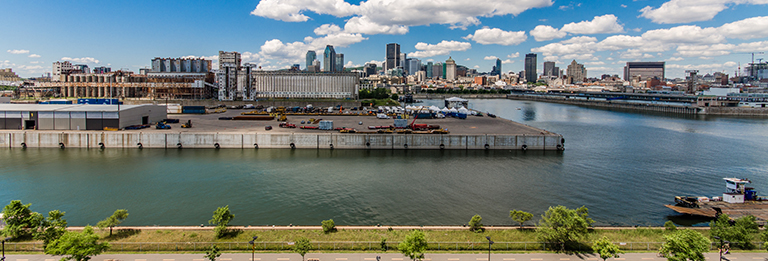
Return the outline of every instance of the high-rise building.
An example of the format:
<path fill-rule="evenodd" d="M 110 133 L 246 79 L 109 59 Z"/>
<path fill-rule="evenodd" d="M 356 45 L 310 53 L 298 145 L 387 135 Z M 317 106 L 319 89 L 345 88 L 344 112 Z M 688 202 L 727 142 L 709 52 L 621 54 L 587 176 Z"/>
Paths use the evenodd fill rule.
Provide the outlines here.
<path fill-rule="evenodd" d="M 397 66 L 403 68 L 405 68 L 406 67 L 405 62 L 406 64 L 407 57 L 406 53 L 400 53 L 399 56 L 399 62 Z"/>
<path fill-rule="evenodd" d="M 502 61 L 498 58 L 497 57 L 496 64 L 494 67 L 494 69 L 491 73 L 491 75 L 495 75 L 499 76 L 501 75 L 502 67 Z"/>
<path fill-rule="evenodd" d="M 311 50 L 307 52 L 305 59 L 306 64 L 306 68 L 308 68 L 313 65 L 314 60 L 317 59 L 317 56 L 315 51 Z"/>
<path fill-rule="evenodd" d="M 567 74 L 570 83 L 581 82 L 583 82 L 587 77 L 587 71 L 583 64 L 578 64 L 574 59 L 567 68 Z"/>
<path fill-rule="evenodd" d="M 400 64 L 400 45 L 396 43 L 390 43 L 386 45 L 386 64 L 384 70 L 392 69 L 396 67 Z"/>
<path fill-rule="evenodd" d="M 446 60 L 445 67 L 446 74 L 445 79 L 448 80 L 455 80 L 456 78 L 456 64 L 454 60 L 453 60 L 450 56 L 448 60 Z"/>
<path fill-rule="evenodd" d="M 530 54 L 526 54 L 524 67 L 525 69 L 525 74 L 526 82 L 534 82 L 534 84 L 537 80 L 537 55 L 534 53 L 528 53 Z"/>
<path fill-rule="evenodd" d="M 649 79 L 656 78 L 663 80 L 665 76 L 665 62 L 628 62 L 624 68 L 624 81 L 631 81 L 635 76 L 640 76 L 641 80 L 645 80 Z"/>
<path fill-rule="evenodd" d="M 53 63 L 52 70 L 52 81 L 56 82 L 61 81 L 61 76 L 62 74 L 66 74 L 73 69 L 73 66 L 69 61 L 59 62 L 58 61 Z"/>
<path fill-rule="evenodd" d="M 556 69 L 555 62 L 551 61 L 545 61 L 543 65 L 543 76 L 559 76 L 559 71 L 560 70 Z"/>
<path fill-rule="evenodd" d="M 241 54 L 237 52 L 229 52 L 219 51 L 219 70 L 223 69 L 223 65 L 226 64 L 230 64 L 235 66 L 235 68 L 239 70 L 241 66 Z"/>
<path fill-rule="evenodd" d="M 377 73 L 377 65 L 374 63 L 368 63 L 364 65 L 365 76 L 367 77 L 378 74 Z"/>
<path fill-rule="evenodd" d="M 443 68 L 444 67 L 442 63 L 438 62 L 439 63 L 433 64 L 433 72 L 432 74 L 433 78 L 438 79 L 444 78 L 443 71 L 444 71 Z"/>
<path fill-rule="evenodd" d="M 430 79 L 433 77 L 433 62 L 428 62 L 426 66 L 426 77 Z"/>
<path fill-rule="evenodd" d="M 335 71 L 338 72 L 343 72 L 344 70 L 344 54 L 338 53 L 336 54 L 335 69 L 336 67 Z"/>
<path fill-rule="evenodd" d="M 416 72 L 420 71 L 421 67 L 421 62 L 419 59 L 413 58 L 409 58 L 408 60 L 407 58 L 405 65 L 404 70 L 406 70 L 408 75 L 415 75 Z"/>
<path fill-rule="evenodd" d="M 336 71 L 336 64 L 335 66 L 336 58 L 336 53 L 332 45 L 327 45 L 324 52 L 323 69 L 323 71 L 327 72 L 331 72 Z"/>

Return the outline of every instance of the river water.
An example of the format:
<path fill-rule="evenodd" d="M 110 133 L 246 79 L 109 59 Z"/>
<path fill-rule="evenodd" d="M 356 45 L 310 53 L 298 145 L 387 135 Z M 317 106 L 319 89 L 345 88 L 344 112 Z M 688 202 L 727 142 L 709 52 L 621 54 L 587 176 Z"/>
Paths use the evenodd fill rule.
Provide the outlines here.
<path fill-rule="evenodd" d="M 233 225 L 319 225 L 322 220 L 333 218 L 337 225 L 458 225 L 467 223 L 474 214 L 482 215 L 485 225 L 514 225 L 508 214 L 511 209 L 533 212 L 536 220 L 549 206 L 562 205 L 573 208 L 585 205 L 598 226 L 660 225 L 670 219 L 681 224 L 693 224 L 703 220 L 680 217 L 662 205 L 672 203 L 675 195 L 717 195 L 724 190 L 723 176 L 749 178 L 758 192 L 768 192 L 768 118 L 709 117 L 613 111 L 537 102 L 495 99 L 491 100 L 470 100 L 470 107 L 529 125 L 562 134 L 566 141 L 566 151 L 483 151 L 351 150 L 153 149 L 0 149 L 0 201 L 3 205 L 13 199 L 32 204 L 32 210 L 43 213 L 56 208 L 65 212 L 70 225 L 94 225 L 117 209 L 127 209 L 130 214 L 124 225 L 206 225 L 216 207 L 228 205 L 235 216 Z M 428 100 L 425 104 L 442 106 L 442 101 Z"/>

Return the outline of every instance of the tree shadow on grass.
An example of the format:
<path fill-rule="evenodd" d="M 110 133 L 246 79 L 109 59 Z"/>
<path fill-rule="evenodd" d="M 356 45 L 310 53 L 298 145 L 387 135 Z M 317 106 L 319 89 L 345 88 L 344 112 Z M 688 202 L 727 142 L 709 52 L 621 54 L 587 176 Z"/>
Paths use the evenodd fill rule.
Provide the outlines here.
<path fill-rule="evenodd" d="M 238 236 L 244 232 L 242 229 L 227 229 L 221 238 L 234 238 Z"/>
<path fill-rule="evenodd" d="M 106 240 L 118 240 L 130 237 L 138 234 L 142 231 L 138 229 L 117 229 L 116 232 L 103 238 Z"/>

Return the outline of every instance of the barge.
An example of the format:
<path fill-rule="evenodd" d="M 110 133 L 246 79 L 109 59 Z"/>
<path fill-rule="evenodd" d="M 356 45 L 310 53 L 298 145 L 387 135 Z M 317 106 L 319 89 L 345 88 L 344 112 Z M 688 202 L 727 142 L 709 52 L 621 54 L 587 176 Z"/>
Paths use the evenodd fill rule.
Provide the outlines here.
<path fill-rule="evenodd" d="M 753 188 L 745 186 L 752 182 L 748 179 L 732 178 L 724 178 L 726 185 L 726 189 L 722 196 L 718 196 L 710 198 L 704 197 L 676 196 L 675 199 L 676 205 L 664 205 L 678 213 L 715 218 L 721 214 L 727 214 L 730 218 L 735 219 L 750 215 L 755 216 L 757 220 L 764 221 L 768 221 L 768 200 L 758 197 L 757 193 Z"/>

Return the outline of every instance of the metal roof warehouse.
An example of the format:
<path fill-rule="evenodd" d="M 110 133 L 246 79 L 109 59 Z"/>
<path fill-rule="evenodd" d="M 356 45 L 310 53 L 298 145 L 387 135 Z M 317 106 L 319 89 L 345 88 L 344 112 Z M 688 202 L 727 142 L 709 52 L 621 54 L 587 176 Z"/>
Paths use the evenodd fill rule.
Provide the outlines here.
<path fill-rule="evenodd" d="M 21 130 L 25 129 L 48 130 L 103 130 L 108 127 L 121 129 L 127 126 L 151 123 L 161 121 L 167 117 L 166 106 L 150 105 L 97 105 L 79 104 L 69 105 L 47 104 L 0 104 L 0 129 Z"/>

